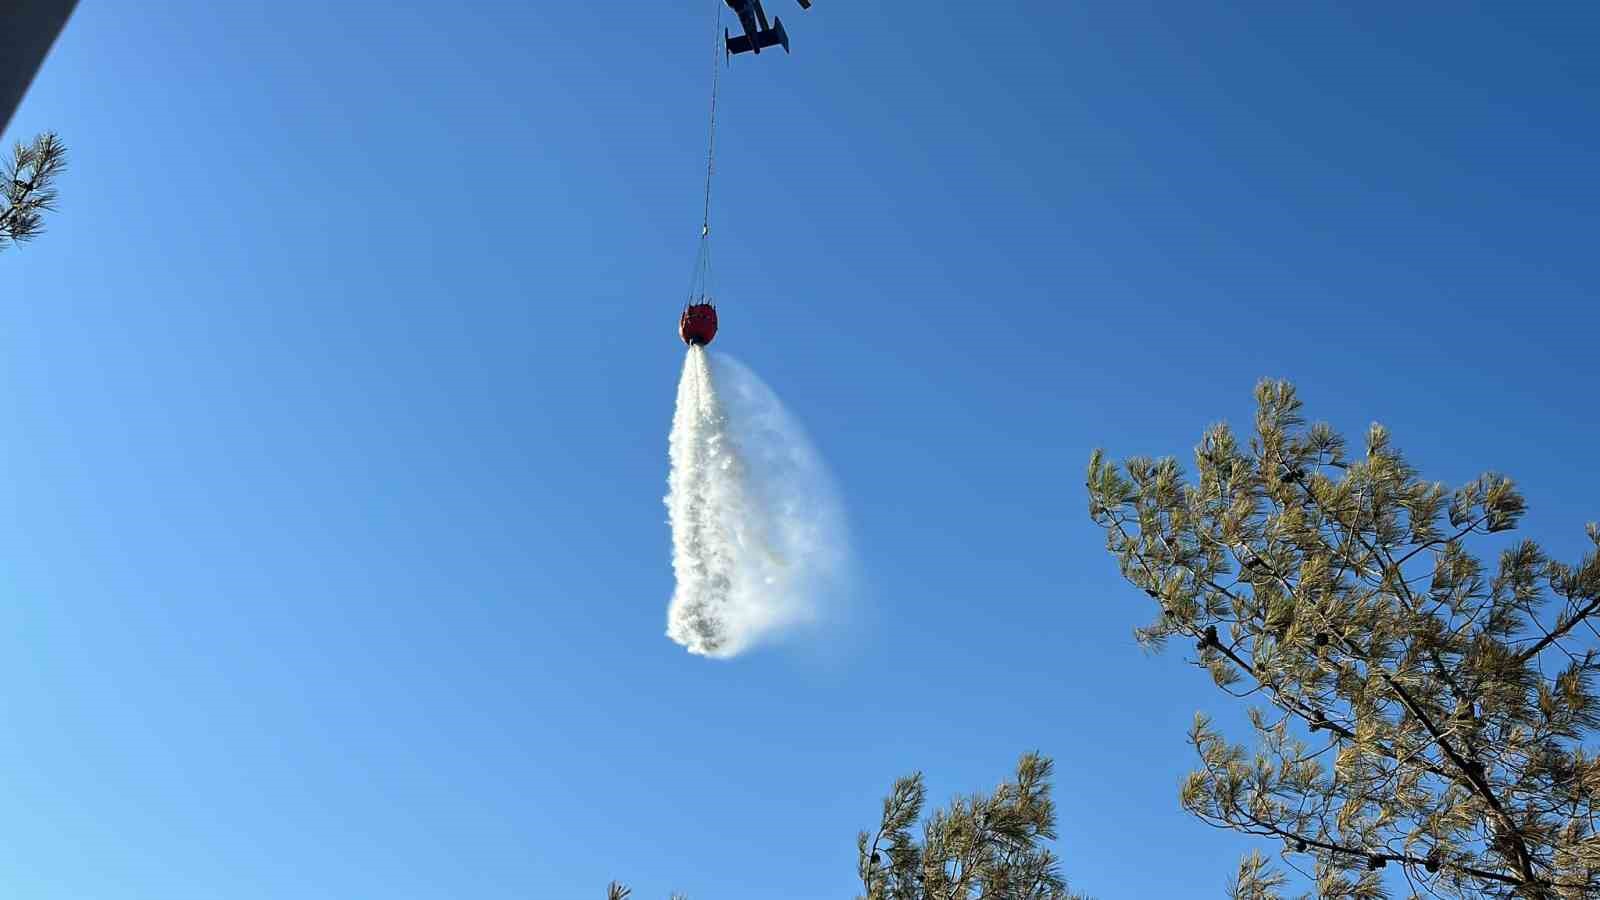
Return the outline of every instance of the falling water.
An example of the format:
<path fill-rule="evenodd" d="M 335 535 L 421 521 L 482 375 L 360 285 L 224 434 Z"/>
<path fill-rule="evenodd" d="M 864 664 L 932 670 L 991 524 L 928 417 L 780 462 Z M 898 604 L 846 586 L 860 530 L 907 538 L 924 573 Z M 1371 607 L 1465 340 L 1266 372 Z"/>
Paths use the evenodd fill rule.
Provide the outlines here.
<path fill-rule="evenodd" d="M 844 524 L 837 493 L 823 464 L 799 426 L 768 387 L 748 369 L 721 353 L 713 358 L 701 347 L 690 347 L 681 376 L 671 436 L 668 506 L 673 539 L 676 589 L 669 605 L 667 635 L 694 654 L 727 659 L 790 627 L 813 620 L 823 593 L 838 579 L 845 554 Z"/>

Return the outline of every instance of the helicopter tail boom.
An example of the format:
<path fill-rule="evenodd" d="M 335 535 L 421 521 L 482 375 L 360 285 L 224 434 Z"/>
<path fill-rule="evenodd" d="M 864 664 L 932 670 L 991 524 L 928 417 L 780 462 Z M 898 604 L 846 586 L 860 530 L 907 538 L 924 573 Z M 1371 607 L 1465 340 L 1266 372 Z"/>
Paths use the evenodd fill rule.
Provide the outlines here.
<path fill-rule="evenodd" d="M 725 39 L 728 55 L 734 55 L 752 51 L 759 53 L 761 49 L 773 46 L 781 45 L 786 53 L 790 52 L 789 39 L 780 18 L 774 17 L 771 28 L 755 32 L 753 40 L 750 35 L 730 36 L 725 28 Z"/>

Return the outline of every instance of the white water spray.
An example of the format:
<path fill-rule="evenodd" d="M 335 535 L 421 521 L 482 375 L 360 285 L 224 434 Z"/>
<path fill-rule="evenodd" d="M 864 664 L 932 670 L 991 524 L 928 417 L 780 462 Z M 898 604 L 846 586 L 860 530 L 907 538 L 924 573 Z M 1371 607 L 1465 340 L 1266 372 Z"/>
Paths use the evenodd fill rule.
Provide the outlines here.
<path fill-rule="evenodd" d="M 673 535 L 676 588 L 669 607 L 667 635 L 694 654 L 730 658 L 782 630 L 815 619 L 824 592 L 837 585 L 845 558 L 844 519 L 832 481 L 804 433 L 775 396 L 751 371 L 720 353 L 713 361 L 702 347 L 690 347 L 681 378 L 670 441 L 669 518 Z"/>

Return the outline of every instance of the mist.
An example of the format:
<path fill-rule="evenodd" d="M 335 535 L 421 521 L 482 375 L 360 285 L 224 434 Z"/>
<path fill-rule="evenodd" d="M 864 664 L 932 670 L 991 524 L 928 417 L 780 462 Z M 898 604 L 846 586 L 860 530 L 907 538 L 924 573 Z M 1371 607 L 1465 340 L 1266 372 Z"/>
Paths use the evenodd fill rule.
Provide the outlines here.
<path fill-rule="evenodd" d="M 771 640 L 796 627 L 814 622 L 844 573 L 848 545 L 842 504 L 831 475 L 802 428 L 771 389 L 750 369 L 728 356 L 690 347 L 680 379 L 669 447 L 670 464 L 668 505 L 676 586 L 668 608 L 666 635 L 695 655 L 727 659 Z"/>

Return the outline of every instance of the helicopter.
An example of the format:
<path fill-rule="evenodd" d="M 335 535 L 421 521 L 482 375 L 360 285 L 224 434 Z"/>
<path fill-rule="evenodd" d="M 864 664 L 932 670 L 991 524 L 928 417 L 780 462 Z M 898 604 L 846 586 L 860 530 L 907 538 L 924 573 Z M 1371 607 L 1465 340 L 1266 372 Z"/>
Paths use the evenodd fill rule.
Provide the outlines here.
<path fill-rule="evenodd" d="M 763 48 L 780 45 L 790 53 L 789 40 L 781 20 L 774 16 L 770 27 L 761 0 L 725 0 L 738 17 L 744 32 L 742 36 L 732 37 L 725 28 L 725 42 L 729 56 L 747 52 L 760 53 Z M 812 0 L 797 0 L 802 9 L 810 9 Z"/>
<path fill-rule="evenodd" d="M 0 132 L 4 132 L 41 66 L 77 6 L 77 0 L 9 0 L 0 4 Z"/>

